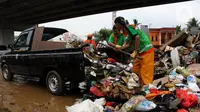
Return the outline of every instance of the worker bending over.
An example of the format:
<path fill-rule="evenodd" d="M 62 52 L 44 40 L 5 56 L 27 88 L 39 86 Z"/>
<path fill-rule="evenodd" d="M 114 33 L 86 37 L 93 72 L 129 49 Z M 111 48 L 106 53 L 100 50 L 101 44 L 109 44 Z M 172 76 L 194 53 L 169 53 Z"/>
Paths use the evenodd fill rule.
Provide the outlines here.
<path fill-rule="evenodd" d="M 139 75 L 140 78 L 143 85 L 147 85 L 150 83 L 152 83 L 154 75 L 154 49 L 151 43 L 149 38 L 145 33 L 138 29 L 137 30 L 132 26 L 130 26 L 126 25 L 125 20 L 123 17 L 117 17 L 114 22 L 116 27 L 120 32 L 120 33 L 124 34 L 125 37 L 127 37 L 126 44 L 126 45 L 118 48 L 123 49 L 130 49 L 132 52 L 130 56 L 131 56 L 134 60 L 137 55 L 141 57 L 142 59 L 143 60 L 137 59 L 135 60 L 132 71 Z"/>

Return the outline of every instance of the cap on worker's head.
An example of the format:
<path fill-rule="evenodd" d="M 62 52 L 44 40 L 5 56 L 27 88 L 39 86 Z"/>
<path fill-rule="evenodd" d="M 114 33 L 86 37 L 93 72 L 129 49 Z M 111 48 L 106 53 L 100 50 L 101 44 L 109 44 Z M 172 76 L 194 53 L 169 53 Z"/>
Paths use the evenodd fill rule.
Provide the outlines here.
<path fill-rule="evenodd" d="M 88 34 L 88 38 L 92 38 L 92 34 Z"/>

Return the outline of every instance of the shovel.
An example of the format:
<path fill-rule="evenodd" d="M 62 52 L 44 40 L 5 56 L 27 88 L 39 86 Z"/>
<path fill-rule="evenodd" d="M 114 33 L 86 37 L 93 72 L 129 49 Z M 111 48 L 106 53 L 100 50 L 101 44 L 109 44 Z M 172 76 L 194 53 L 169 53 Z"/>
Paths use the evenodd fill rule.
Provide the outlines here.
<path fill-rule="evenodd" d="M 130 56 L 131 54 L 127 52 L 122 50 L 118 50 L 118 51 Z M 114 47 L 107 45 L 106 45 L 102 43 L 98 43 L 112 49 L 116 49 Z M 136 58 L 141 60 L 143 59 L 139 56 L 136 56 Z"/>

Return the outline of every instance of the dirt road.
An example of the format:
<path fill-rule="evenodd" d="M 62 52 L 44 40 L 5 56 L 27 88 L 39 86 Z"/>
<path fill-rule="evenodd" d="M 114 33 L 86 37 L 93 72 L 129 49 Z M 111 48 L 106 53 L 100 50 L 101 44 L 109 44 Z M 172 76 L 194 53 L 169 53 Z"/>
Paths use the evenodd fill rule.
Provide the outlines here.
<path fill-rule="evenodd" d="M 45 86 L 40 84 L 35 80 L 39 80 L 36 78 L 31 78 L 27 77 L 15 76 L 14 80 L 10 82 L 7 82 L 3 80 L 1 73 L 0 76 L 0 112 L 47 112 L 66 112 L 65 107 L 65 106 L 69 106 L 72 105 L 79 96 L 78 94 L 72 93 L 68 93 L 67 95 L 63 96 L 54 96 L 50 94 Z"/>

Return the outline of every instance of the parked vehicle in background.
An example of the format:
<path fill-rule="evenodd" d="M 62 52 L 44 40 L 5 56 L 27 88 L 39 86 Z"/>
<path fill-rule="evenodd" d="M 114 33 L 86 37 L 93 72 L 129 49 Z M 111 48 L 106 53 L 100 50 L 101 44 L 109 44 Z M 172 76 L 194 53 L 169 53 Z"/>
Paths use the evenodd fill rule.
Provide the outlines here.
<path fill-rule="evenodd" d="M 67 83 L 70 82 L 70 88 L 75 87 L 71 85 L 76 85 L 83 80 L 85 76 L 84 71 L 84 56 L 82 52 L 82 48 L 78 47 L 79 48 L 66 48 L 66 42 L 56 42 L 48 41 L 68 31 L 63 29 L 39 27 L 34 27 L 36 28 L 31 28 L 26 30 L 22 32 L 14 44 L 11 44 L 7 47 L 11 50 L 2 54 L 1 61 L 2 74 L 4 79 L 8 81 L 12 80 L 14 74 L 19 74 L 29 76 L 39 76 L 41 81 L 46 82 L 47 87 L 50 92 L 55 95 L 63 95 Z"/>

